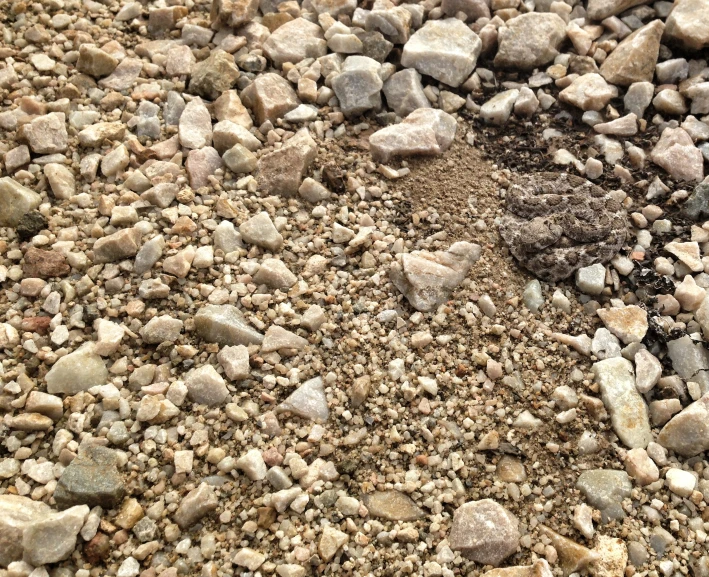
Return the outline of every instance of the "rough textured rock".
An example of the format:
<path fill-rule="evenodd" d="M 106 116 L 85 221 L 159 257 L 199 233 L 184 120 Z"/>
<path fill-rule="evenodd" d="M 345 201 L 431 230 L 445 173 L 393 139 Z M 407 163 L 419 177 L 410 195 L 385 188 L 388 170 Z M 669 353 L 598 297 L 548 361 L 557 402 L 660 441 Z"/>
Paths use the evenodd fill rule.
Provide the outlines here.
<path fill-rule="evenodd" d="M 93 45 L 87 44 L 82 44 L 79 48 L 79 58 L 76 65 L 78 70 L 95 78 L 99 78 L 111 74 L 116 68 L 119 61 L 113 56 Z"/>
<path fill-rule="evenodd" d="M 688 381 L 690 380 L 699 384 L 702 394 L 709 392 L 709 351 L 700 343 L 694 342 L 690 336 L 687 335 L 667 342 L 667 346 L 668 356 L 672 362 L 672 367 L 680 377 Z"/>
<path fill-rule="evenodd" d="M 577 78 L 559 94 L 560 100 L 577 107 L 585 111 L 599 111 L 608 104 L 615 94 L 615 90 L 611 88 L 600 74 L 594 73 L 587 73 Z"/>
<path fill-rule="evenodd" d="M 465 242 L 456 242 L 447 252 L 438 251 L 434 253 L 418 251 L 397 256 L 397 260 L 392 263 L 389 274 L 392 282 L 404 295 L 412 306 L 420 311 L 426 312 L 434 310 L 441 304 L 450 297 L 451 293 L 463 280 L 474 263 L 480 258 L 481 246 Z"/>
<path fill-rule="evenodd" d="M 619 357 L 602 360 L 593 365 L 593 370 L 596 380 L 599 384 L 603 401 L 610 415 L 614 431 L 625 445 L 631 448 L 646 448 L 653 438 L 651 433 L 647 405 L 635 386 L 635 382 L 632 363 L 624 358 Z"/>
<path fill-rule="evenodd" d="M 106 509 L 112 509 L 117 507 L 123 499 L 125 492 L 123 480 L 117 468 L 118 458 L 114 451 L 106 447 L 90 445 L 81 449 L 79 454 L 63 472 L 57 483 L 54 496 L 58 507 L 62 509 L 83 504 L 92 507 L 100 506 Z"/>
<path fill-rule="evenodd" d="M 609 331 L 619 338 L 624 344 L 628 344 L 636 342 L 641 342 L 647 332 L 648 328 L 647 312 L 643 309 L 633 304 L 623 308 L 599 309 L 597 313 Z"/>
<path fill-rule="evenodd" d="M 301 385 L 285 400 L 278 407 L 278 411 L 287 411 L 299 416 L 305 418 L 318 422 L 326 422 L 329 416 L 329 411 L 324 389 L 324 384 L 320 376 L 307 381 Z"/>
<path fill-rule="evenodd" d="M 440 110 L 425 108 L 414 110 L 403 122 L 381 129 L 369 137 L 370 150 L 374 159 L 380 162 L 386 162 L 395 157 L 418 156 L 433 156 L 438 155 L 448 149 L 454 140 L 457 129 L 456 120 L 449 114 Z"/>
<path fill-rule="evenodd" d="M 283 245 L 283 238 L 278 232 L 270 218 L 267 212 L 264 211 L 252 217 L 240 225 L 239 231 L 243 240 L 248 243 L 253 244 L 273 252 L 279 251 Z"/>
<path fill-rule="evenodd" d="M 383 88 L 388 106 L 396 112 L 396 114 L 403 118 L 415 110 L 421 108 L 429 108 L 431 105 L 423 91 L 423 87 L 421 81 L 421 76 L 416 70 L 410 69 L 406 69 L 395 73 L 384 83 Z"/>
<path fill-rule="evenodd" d="M 41 199 L 40 195 L 28 188 L 20 184 L 8 176 L 0 178 L 0 226 L 15 227 L 19 224 L 22 217 L 40 205 Z"/>
<path fill-rule="evenodd" d="M 531 12 L 526 14 L 522 14 L 511 19 L 498 29 L 498 50 L 493 63 L 498 67 L 530 70 L 548 64 L 559 54 L 559 48 L 566 37 L 566 24 L 562 18 L 556 14 L 548 13 Z"/>
<path fill-rule="evenodd" d="M 68 134 L 66 129 L 65 116 L 64 112 L 55 112 L 48 114 L 36 117 L 29 123 L 22 126 L 20 130 L 20 137 L 26 140 L 31 150 L 36 153 L 41 154 L 49 154 L 60 153 L 66 151 L 68 147 Z"/>
<path fill-rule="evenodd" d="M 183 499 L 174 515 L 175 522 L 180 528 L 184 530 L 188 529 L 212 511 L 217 509 L 219 502 L 218 498 L 212 487 L 205 483 L 201 483 L 198 487 L 189 492 L 187 496 Z"/>
<path fill-rule="evenodd" d="M 194 65 L 192 69 L 189 87 L 190 91 L 213 101 L 231 87 L 241 74 L 234 62 L 234 57 L 223 50 L 217 49 L 211 52 L 208 58 Z"/>
<path fill-rule="evenodd" d="M 332 87 L 338 99 L 343 113 L 348 116 L 354 116 L 359 115 L 371 109 L 378 110 L 381 106 L 381 91 L 383 84 L 380 74 L 381 64 L 375 60 L 364 56 L 350 56 L 345 59 L 340 73 L 332 81 Z"/>
<path fill-rule="evenodd" d="M 243 104 L 251 109 L 255 116 L 257 124 L 262 124 L 267 121 L 274 122 L 299 105 L 300 101 L 291 85 L 286 79 L 275 73 L 259 75 L 242 93 L 241 98 Z"/>
<path fill-rule="evenodd" d="M 450 547 L 455 551 L 460 551 L 463 556 L 479 563 L 496 566 L 516 551 L 519 545 L 520 535 L 518 528 L 518 521 L 514 515 L 493 500 L 486 499 L 466 503 L 455 510 L 449 538 Z"/>
<path fill-rule="evenodd" d="M 600 74 L 609 82 L 616 85 L 627 86 L 639 82 L 651 82 L 653 78 L 660 48 L 660 42 L 665 26 L 661 20 L 654 20 L 631 34 L 622 41 L 601 65 Z"/>
<path fill-rule="evenodd" d="M 263 45 L 264 54 L 278 67 L 282 67 L 285 62 L 297 63 L 307 58 L 317 58 L 325 55 L 327 51 L 327 46 L 320 26 L 303 18 L 297 18 L 280 26 L 271 34 Z"/>
<path fill-rule="evenodd" d="M 212 365 L 207 364 L 195 369 L 188 374 L 185 380 L 189 398 L 195 403 L 213 406 L 221 405 L 228 398 L 229 394 L 225 381 Z"/>
<path fill-rule="evenodd" d="M 672 450 L 685 457 L 691 457 L 699 454 L 709 449 L 709 394 L 704 394 L 700 399 L 688 406 L 668 422 L 659 433 L 657 442 L 664 447 Z"/>
<path fill-rule="evenodd" d="M 200 98 L 195 98 L 187 104 L 179 120 L 179 136 L 180 144 L 186 148 L 191 149 L 199 149 L 211 144 L 212 138 L 212 130 L 211 117 L 208 110 Z"/>
<path fill-rule="evenodd" d="M 709 45 L 709 0 L 677 0 L 671 12 L 666 21 L 666 36 L 688 48 L 697 50 Z"/>
<path fill-rule="evenodd" d="M 645 3 L 645 0 L 589 0 L 587 10 L 589 18 L 593 20 L 600 21 L 612 16 L 619 14 L 632 7 Z"/>
<path fill-rule="evenodd" d="M 12 562 L 21 561 L 37 567 L 47 564 L 60 562 L 68 558 L 74 550 L 78 535 L 89 513 L 89 506 L 83 505 L 74 507 L 62 512 L 57 512 L 47 505 L 22 496 L 6 494 L 0 496 L 0 566 L 6 567 Z"/>
<path fill-rule="evenodd" d="M 212 22 L 217 22 L 225 26 L 238 27 L 248 23 L 258 14 L 259 4 L 259 0 L 215 0 L 212 2 L 211 15 Z"/>
<path fill-rule="evenodd" d="M 690 135 L 682 128 L 668 128 L 663 131 L 659 140 L 650 155 L 650 159 L 669 173 L 674 179 L 686 181 L 701 181 L 704 177 L 704 160 L 701 152 L 695 146 Z"/>
<path fill-rule="evenodd" d="M 414 68 L 423 75 L 430 76 L 450 86 L 457 87 L 465 81 L 473 71 L 482 48 L 482 43 L 479 37 L 462 22 L 456 19 L 428 20 L 422 28 L 415 32 L 404 46 L 401 59 L 402 66 L 409 68 Z"/>
<path fill-rule="evenodd" d="M 625 515 L 622 505 L 622 501 L 630 496 L 632 489 L 632 484 L 628 476 L 624 471 L 599 469 L 582 472 L 576 486 L 584 495 L 589 504 L 600 510 L 604 521 L 624 519 Z"/>
<path fill-rule="evenodd" d="M 239 309 L 231 305 L 204 305 L 194 317 L 195 329 L 199 337 L 208 342 L 218 343 L 222 345 L 238 345 L 261 344 L 264 337 L 247 323 Z"/>
<path fill-rule="evenodd" d="M 301 129 L 280 148 L 261 157 L 258 161 L 258 176 L 260 188 L 267 194 L 275 194 L 288 197 L 296 196 L 303 179 L 317 155 L 317 145 L 310 135 L 307 129 Z"/>
<path fill-rule="evenodd" d="M 97 240 L 93 245 L 94 257 L 94 262 L 98 264 L 103 263 L 113 262 L 131 257 L 137 254 L 142 236 L 138 228 L 130 228 L 121 230 Z"/>
<path fill-rule="evenodd" d="M 87 343 L 75 351 L 60 358 L 52 367 L 45 377 L 47 385 L 47 391 L 51 394 L 62 394 L 73 395 L 98 385 L 105 385 L 108 380 L 108 371 L 102 358 L 94 352 L 93 344 Z"/>

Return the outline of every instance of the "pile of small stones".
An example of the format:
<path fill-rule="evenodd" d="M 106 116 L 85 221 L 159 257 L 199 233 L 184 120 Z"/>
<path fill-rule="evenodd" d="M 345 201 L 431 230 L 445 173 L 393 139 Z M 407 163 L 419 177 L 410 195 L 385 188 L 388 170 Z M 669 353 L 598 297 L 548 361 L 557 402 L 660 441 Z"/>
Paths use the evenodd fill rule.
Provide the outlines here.
<path fill-rule="evenodd" d="M 547 577 L 588 572 L 597 577 L 709 577 L 709 463 L 701 457 L 709 448 L 709 255 L 709 183 L 703 183 L 709 135 L 709 68 L 700 51 L 709 45 L 709 0 L 645 1 L 639 0 L 424 0 L 418 3 L 340 0 L 101 0 L 3 1 L 0 82 L 0 228 L 0 577 L 153 577 L 251 575 L 415 575 L 453 577 L 491 570 L 489 577 Z M 396 186 L 412 174 L 408 156 L 441 156 L 453 146 L 475 146 L 478 128 L 493 126 L 513 149 L 518 125 L 538 131 L 556 168 L 619 187 L 611 198 L 629 214 L 628 240 L 614 258 L 575 269 L 575 284 L 514 283 L 493 264 L 510 257 L 492 231 L 502 211 L 474 225 L 486 242 L 450 241 L 441 215 L 431 208 L 400 219 L 408 199 Z M 516 175 L 500 164 L 490 169 L 503 202 Z M 585 130 L 584 160 L 568 143 Z M 570 135 L 550 126 L 552 122 L 571 125 Z M 417 226 L 424 222 L 437 232 L 427 236 Z"/>

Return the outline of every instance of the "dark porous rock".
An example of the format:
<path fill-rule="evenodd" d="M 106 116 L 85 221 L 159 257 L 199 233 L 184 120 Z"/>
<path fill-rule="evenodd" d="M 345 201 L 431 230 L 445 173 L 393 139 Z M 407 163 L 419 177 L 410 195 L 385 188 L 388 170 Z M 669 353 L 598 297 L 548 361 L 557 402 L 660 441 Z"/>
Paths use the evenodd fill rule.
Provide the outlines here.
<path fill-rule="evenodd" d="M 26 241 L 37 235 L 39 232 L 47 227 L 47 220 L 42 214 L 37 211 L 30 211 L 21 218 L 16 229 L 17 234 L 21 241 Z"/>

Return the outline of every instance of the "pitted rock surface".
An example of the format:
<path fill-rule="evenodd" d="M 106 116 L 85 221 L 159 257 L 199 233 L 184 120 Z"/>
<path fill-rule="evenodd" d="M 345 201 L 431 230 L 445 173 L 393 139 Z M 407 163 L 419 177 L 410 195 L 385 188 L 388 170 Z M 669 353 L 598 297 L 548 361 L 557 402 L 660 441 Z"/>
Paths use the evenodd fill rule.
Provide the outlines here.
<path fill-rule="evenodd" d="M 620 203 L 603 189 L 580 177 L 558 173 L 540 173 L 521 177 L 510 188 L 506 195 L 507 212 L 502 218 L 499 226 L 500 234 L 519 263 L 538 277 L 548 282 L 554 282 L 568 277 L 577 269 L 608 261 L 618 252 L 626 238 L 627 224 L 625 213 Z"/>

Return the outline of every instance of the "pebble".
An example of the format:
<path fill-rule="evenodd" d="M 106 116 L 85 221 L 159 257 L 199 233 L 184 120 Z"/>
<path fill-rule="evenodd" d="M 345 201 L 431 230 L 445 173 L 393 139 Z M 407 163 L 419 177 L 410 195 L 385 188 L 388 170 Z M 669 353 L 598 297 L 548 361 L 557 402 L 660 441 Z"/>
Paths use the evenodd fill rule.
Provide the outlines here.
<path fill-rule="evenodd" d="M 411 522 L 424 517 L 424 512 L 408 496 L 398 491 L 393 490 L 389 491 L 383 491 L 363 495 L 364 504 L 372 517 L 395 521 Z"/>
<path fill-rule="evenodd" d="M 474 69 L 482 48 L 482 43 L 479 37 L 462 22 L 456 19 L 451 18 L 440 20 L 429 20 L 411 36 L 404 46 L 401 58 L 401 65 L 406 68 L 414 68 L 423 75 L 430 76 L 443 83 L 453 87 L 458 87 L 468 78 Z"/>
<path fill-rule="evenodd" d="M 488 499 L 463 504 L 455 510 L 449 538 L 450 548 L 455 551 L 459 551 L 465 557 L 479 563 L 497 566 L 516 551 L 519 545 L 520 537 L 518 526 L 518 521 L 515 516 L 495 501 Z"/>
<path fill-rule="evenodd" d="M 576 486 L 584 495 L 590 505 L 600 510 L 604 523 L 614 520 L 624 519 L 625 513 L 621 505 L 623 500 L 631 495 L 632 485 L 626 472 L 622 471 L 598 469 L 583 472 L 579 477 Z"/>
<path fill-rule="evenodd" d="M 316 377 L 307 381 L 301 385 L 284 401 L 278 407 L 278 411 L 288 411 L 298 416 L 318 422 L 322 422 L 327 421 L 329 414 L 328 403 L 325 394 L 323 379 Z"/>
<path fill-rule="evenodd" d="M 624 444 L 631 448 L 645 448 L 653 438 L 651 433 L 647 406 L 636 388 L 632 363 L 623 358 L 610 358 L 598 362 L 593 365 L 594 376 L 600 387 L 602 398 L 605 406 L 611 416 L 611 422 L 615 432 Z"/>

